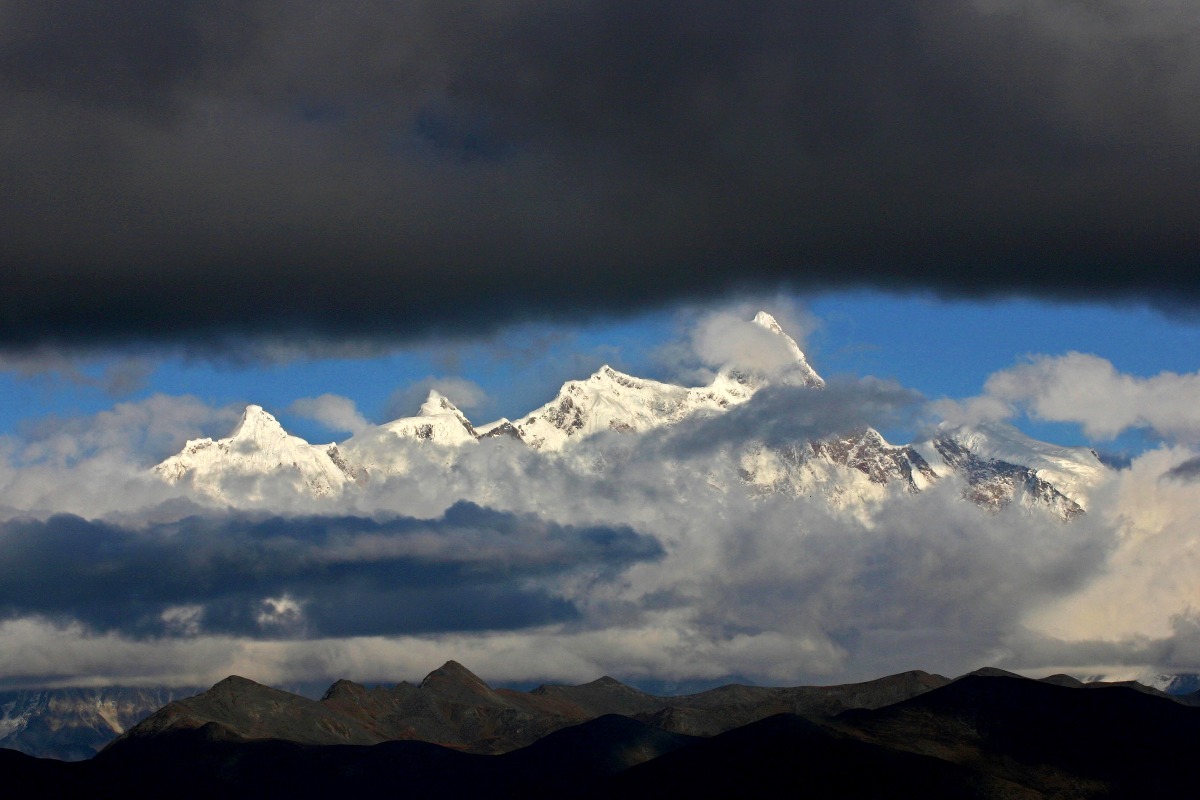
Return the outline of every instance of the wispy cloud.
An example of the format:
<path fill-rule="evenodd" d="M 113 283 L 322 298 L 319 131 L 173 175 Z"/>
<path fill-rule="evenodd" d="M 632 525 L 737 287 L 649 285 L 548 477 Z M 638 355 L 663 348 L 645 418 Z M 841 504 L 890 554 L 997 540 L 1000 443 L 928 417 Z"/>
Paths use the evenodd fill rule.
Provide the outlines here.
<path fill-rule="evenodd" d="M 53 383 L 60 382 L 97 389 L 111 396 L 120 397 L 131 394 L 143 387 L 155 368 L 153 360 L 147 357 L 134 355 L 121 355 L 101 357 L 94 353 L 74 352 L 46 345 L 30 350 L 18 352 L 0 353 L 0 372 L 11 372 L 23 378 L 34 378 Z"/>
<path fill-rule="evenodd" d="M 365 429 L 371 425 L 360 412 L 352 399 L 338 395 L 327 393 L 316 397 L 299 399 L 290 404 L 289 411 L 294 414 L 314 420 L 329 430 L 354 434 Z"/>

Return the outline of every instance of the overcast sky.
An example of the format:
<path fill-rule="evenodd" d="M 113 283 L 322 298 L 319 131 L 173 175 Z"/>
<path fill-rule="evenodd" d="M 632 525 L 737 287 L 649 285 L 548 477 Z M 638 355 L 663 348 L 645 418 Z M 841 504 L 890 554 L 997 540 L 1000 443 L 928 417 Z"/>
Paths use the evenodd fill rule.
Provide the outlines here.
<path fill-rule="evenodd" d="M 1198 11 L 1180 0 L 935 0 L 931 2 L 595 2 L 369 3 L 335 10 L 322 3 L 127 0 L 101 4 L 7 0 L 0 5 L 0 99 L 4 103 L 0 341 L 7 347 L 145 342 L 212 349 L 248 333 L 340 342 L 485 332 L 512 321 L 631 311 L 748 287 L 928 289 L 954 296 L 1029 294 L 1058 299 L 1144 300 L 1189 314 L 1200 300 L 1197 270 L 1200 196 Z"/>
<path fill-rule="evenodd" d="M 1200 11 L 1184 0 L 933 0 L 929 2 L 367 2 L 336 10 L 321 2 L 0 2 L 0 575 L 0 682 L 202 682 L 236 672 L 266 680 L 411 678 L 451 657 L 490 678 L 589 680 L 604 672 L 651 679 L 742 677 L 780 682 L 872 677 L 888 669 L 970 669 L 987 661 L 1021 669 L 1200 671 L 1200 628 L 1190 604 L 1200 492 L 1200 314 Z M 792 397 L 770 393 L 719 428 L 657 442 L 627 463 L 623 478 L 556 472 L 525 453 L 481 451 L 440 483 L 398 479 L 355 500 L 323 507 L 287 496 L 250 510 L 216 509 L 147 479 L 146 469 L 198 435 L 225 436 L 247 402 L 261 403 L 306 439 L 328 442 L 414 410 L 431 387 L 449 394 L 475 422 L 525 413 L 605 363 L 656 379 L 698 383 L 727 356 L 756 358 L 737 328 L 762 307 L 775 314 L 832 384 L 837 412 L 787 416 Z M 828 432 L 866 420 L 903 439 L 940 422 L 1010 422 L 1046 439 L 1094 447 L 1118 468 L 1086 521 L 1063 528 L 1015 515 L 981 516 L 946 490 L 888 510 L 886 527 L 773 501 L 720 504 L 681 477 L 709 468 L 695 441 Z M 174 565 L 132 594 L 148 564 Z M 262 563 L 252 575 L 235 569 L 246 551 Z M 354 608 L 394 609 L 366 625 Z"/>

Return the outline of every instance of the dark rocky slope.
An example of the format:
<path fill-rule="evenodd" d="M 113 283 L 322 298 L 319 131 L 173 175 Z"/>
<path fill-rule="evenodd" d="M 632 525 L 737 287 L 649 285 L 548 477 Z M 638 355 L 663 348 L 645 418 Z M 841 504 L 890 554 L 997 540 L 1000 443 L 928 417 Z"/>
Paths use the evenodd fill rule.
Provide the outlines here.
<path fill-rule="evenodd" d="M 229 738 L 274 739 L 312 745 L 368 745 L 397 740 L 421 740 L 475 753 L 503 753 L 532 744 L 551 732 L 608 714 L 618 714 L 638 719 L 664 731 L 692 735 L 713 735 L 777 713 L 829 716 L 850 708 L 876 708 L 928 691 L 947 682 L 943 677 L 915 671 L 863 683 L 840 686 L 787 688 L 728 686 L 693 695 L 666 698 L 647 694 L 607 677 L 579 686 L 544 685 L 530 692 L 492 688 L 460 664 L 451 661 L 429 674 L 418 686 L 404 682 L 391 687 L 368 688 L 349 681 L 337 681 L 318 702 L 233 676 L 200 695 L 171 703 L 122 736 L 113 746 L 132 740 L 211 725 L 221 728 Z"/>
<path fill-rule="evenodd" d="M 172 715 L 121 739 L 89 762 L 63 763 L 0 752 L 6 787 L 22 796 L 133 798 L 152 796 L 290 798 L 342 796 L 469 797 L 711 797 L 792 795 L 815 798 L 1174 798 L 1194 795 L 1194 754 L 1200 750 L 1200 709 L 1124 686 L 1088 687 L 1057 677 L 1041 682 L 987 669 L 881 707 L 844 710 L 834 716 L 778 713 L 703 739 L 668 731 L 629 716 L 606 715 L 544 735 L 532 744 L 496 756 L 418 741 L 389 741 L 373 745 L 324 745 L 246 736 L 247 731 L 294 730 L 313 704 L 324 709 L 313 720 L 341 719 L 322 702 L 299 703 L 246 681 L 223 682 L 195 703 L 179 703 Z M 495 691 L 455 664 L 435 679 L 449 682 L 421 702 L 439 701 L 449 730 L 501 730 L 481 709 L 510 713 L 517 701 L 593 711 L 609 698 L 639 716 L 655 698 L 606 679 L 579 687 L 549 687 L 529 693 Z M 753 687 L 726 687 L 690 697 L 685 709 L 727 720 L 769 705 Z M 900 694 L 911 681 L 937 681 L 919 672 L 847 688 L 769 690 L 765 692 L 822 695 L 828 709 L 862 697 L 878 699 L 882 687 Z M 365 723 L 342 730 L 331 724 L 309 737 L 356 736 L 370 729 Z M 226 723 L 200 720 L 197 709 L 226 713 Z M 456 729 L 454 712 L 477 719 Z M 237 717 L 250 727 L 241 732 L 227 724 Z"/>

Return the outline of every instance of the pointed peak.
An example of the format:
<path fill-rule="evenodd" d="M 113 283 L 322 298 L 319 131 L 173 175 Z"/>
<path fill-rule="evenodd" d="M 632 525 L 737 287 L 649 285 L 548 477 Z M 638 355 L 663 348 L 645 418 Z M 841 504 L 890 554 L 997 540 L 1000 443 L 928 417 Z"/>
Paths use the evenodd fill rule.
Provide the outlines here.
<path fill-rule="evenodd" d="M 258 405 L 252 404 L 247 406 L 237 427 L 231 434 L 231 438 L 257 437 L 266 432 L 274 432 L 285 433 L 284 429 L 275 417 Z"/>
<path fill-rule="evenodd" d="M 891 445 L 878 430 L 870 426 L 867 426 L 859 430 L 859 440 L 862 442 L 884 447 L 891 447 Z"/>
<path fill-rule="evenodd" d="M 448 689 L 457 694 L 464 690 L 471 694 L 491 695 L 493 690 L 484 681 L 458 662 L 451 660 L 427 675 L 420 684 L 420 689 L 432 689 L 444 694 Z"/>
<path fill-rule="evenodd" d="M 615 369 L 606 363 L 603 366 L 590 376 L 588 380 L 594 382 L 599 382 L 606 381 L 615 382 L 627 387 L 631 387 L 643 384 L 643 380 L 627 374 Z"/>
<path fill-rule="evenodd" d="M 209 692 L 240 691 L 244 691 L 250 689 L 265 688 L 269 688 L 252 680 L 236 675 L 230 675 L 212 686 Z"/>
<path fill-rule="evenodd" d="M 615 687 L 628 688 L 623 684 L 610 676 L 606 675 L 584 685 L 591 687 L 601 688 L 606 687 Z"/>
<path fill-rule="evenodd" d="M 825 386 L 825 381 L 809 364 L 804 353 L 796 342 L 780 325 L 773 315 L 765 311 L 759 311 L 753 318 L 752 323 L 777 336 L 782 340 L 793 363 L 784 369 L 792 374 L 784 383 L 796 383 L 813 387 L 821 387 Z"/>
<path fill-rule="evenodd" d="M 760 310 L 755 316 L 752 321 L 759 326 L 778 334 L 785 335 L 783 330 L 773 315 L 765 311 Z"/>
<path fill-rule="evenodd" d="M 427 675 L 421 685 L 423 686 L 432 679 L 446 679 L 458 681 L 464 680 L 482 683 L 481 679 L 457 661 L 449 660 L 444 664 Z"/>
<path fill-rule="evenodd" d="M 431 389 L 425 401 L 421 406 L 417 416 L 424 417 L 434 416 L 448 413 L 461 416 L 461 411 L 444 395 L 435 389 Z"/>
<path fill-rule="evenodd" d="M 330 686 L 322 696 L 321 701 L 325 701 L 350 696 L 360 696 L 366 693 L 366 688 L 362 685 L 346 679 L 340 679 Z"/>

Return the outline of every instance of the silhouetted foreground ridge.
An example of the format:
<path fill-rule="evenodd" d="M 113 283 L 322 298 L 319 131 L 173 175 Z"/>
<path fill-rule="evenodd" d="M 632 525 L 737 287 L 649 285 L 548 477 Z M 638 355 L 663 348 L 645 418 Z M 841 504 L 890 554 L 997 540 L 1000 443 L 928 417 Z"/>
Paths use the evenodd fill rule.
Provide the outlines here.
<path fill-rule="evenodd" d="M 492 688 L 460 665 L 451 661 L 420 683 L 372 689 L 340 680 L 317 702 L 232 676 L 196 697 L 170 703 L 87 762 L 66 763 L 0 750 L 6 785 L 34 797 L 312 797 L 331 796 L 480 797 L 484 796 L 709 797 L 773 795 L 782 787 L 800 797 L 1036 798 L 1178 797 L 1191 795 L 1194 754 L 1200 751 L 1200 710 L 1178 700 L 1126 686 L 1086 686 L 1059 675 L 1040 682 L 988 669 L 953 681 L 918 671 L 846 686 L 778 688 L 729 686 L 686 697 L 656 698 L 606 677 L 582 686 L 543 686 L 528 693 Z"/>

